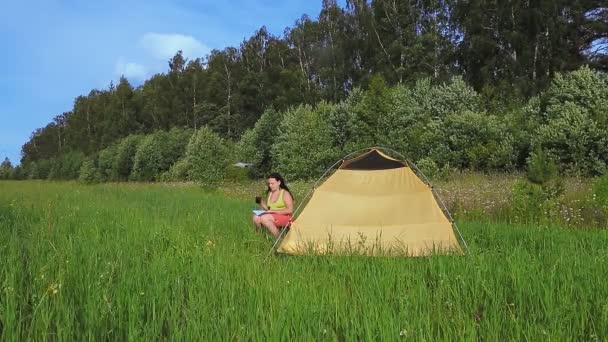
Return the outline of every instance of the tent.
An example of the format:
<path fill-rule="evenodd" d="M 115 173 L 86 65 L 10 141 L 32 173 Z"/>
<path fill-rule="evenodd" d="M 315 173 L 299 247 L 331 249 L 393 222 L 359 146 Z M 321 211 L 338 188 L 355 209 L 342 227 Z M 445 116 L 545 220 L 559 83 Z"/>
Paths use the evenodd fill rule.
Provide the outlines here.
<path fill-rule="evenodd" d="M 369 148 L 359 156 L 349 159 L 342 159 L 333 166 L 340 165 L 336 171 L 317 187 L 311 190 L 312 195 L 301 212 L 295 218 L 278 247 L 278 252 L 290 254 L 348 254 L 352 253 L 372 255 L 384 254 L 418 256 L 439 253 L 463 253 L 455 234 L 453 221 L 430 184 L 417 168 L 413 170 L 409 162 L 393 158 L 382 152 L 381 149 L 391 153 L 388 148 Z M 416 172 L 424 177 L 424 182 Z"/>

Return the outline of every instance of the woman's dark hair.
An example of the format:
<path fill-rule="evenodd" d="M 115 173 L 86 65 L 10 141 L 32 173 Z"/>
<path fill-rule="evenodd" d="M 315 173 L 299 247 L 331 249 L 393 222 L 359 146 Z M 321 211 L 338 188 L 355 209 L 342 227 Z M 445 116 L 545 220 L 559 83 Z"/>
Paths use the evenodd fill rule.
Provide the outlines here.
<path fill-rule="evenodd" d="M 266 178 L 273 178 L 278 181 L 280 182 L 280 189 L 283 189 L 293 195 L 289 189 L 286 184 L 286 182 L 282 176 L 278 173 L 274 172 L 276 173 L 272 173 Z M 271 190 L 270 187 L 268 187 L 267 192 L 268 194 Z"/>

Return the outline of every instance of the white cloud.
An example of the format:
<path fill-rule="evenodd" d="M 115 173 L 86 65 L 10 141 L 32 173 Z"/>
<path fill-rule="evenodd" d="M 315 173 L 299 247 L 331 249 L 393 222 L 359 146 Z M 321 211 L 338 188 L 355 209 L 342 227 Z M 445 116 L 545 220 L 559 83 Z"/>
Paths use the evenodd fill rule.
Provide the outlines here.
<path fill-rule="evenodd" d="M 170 34 L 146 33 L 142 38 L 139 45 L 152 53 L 155 58 L 167 60 L 174 56 L 178 50 L 181 50 L 186 58 L 192 59 L 202 57 L 210 51 L 208 47 L 193 37 L 179 34 Z"/>
<path fill-rule="evenodd" d="M 129 62 L 125 62 L 123 58 L 120 58 L 116 65 L 116 75 L 124 75 L 127 79 L 138 80 L 145 80 L 148 75 L 146 68 L 142 65 L 137 63 Z"/>

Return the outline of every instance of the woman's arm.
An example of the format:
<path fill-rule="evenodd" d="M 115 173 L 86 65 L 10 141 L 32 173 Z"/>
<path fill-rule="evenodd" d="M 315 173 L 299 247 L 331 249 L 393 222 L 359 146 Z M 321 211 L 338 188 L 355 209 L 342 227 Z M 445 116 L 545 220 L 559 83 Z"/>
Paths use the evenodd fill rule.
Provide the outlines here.
<path fill-rule="evenodd" d="M 285 203 L 286 207 L 284 210 L 277 210 L 269 211 L 267 212 L 285 215 L 291 215 L 293 212 L 293 199 L 291 195 L 288 191 L 284 191 L 283 195 L 283 199 Z"/>
<path fill-rule="evenodd" d="M 264 201 L 263 199 L 260 204 L 259 204 L 261 208 L 267 211 L 268 211 L 269 208 L 268 207 Z"/>

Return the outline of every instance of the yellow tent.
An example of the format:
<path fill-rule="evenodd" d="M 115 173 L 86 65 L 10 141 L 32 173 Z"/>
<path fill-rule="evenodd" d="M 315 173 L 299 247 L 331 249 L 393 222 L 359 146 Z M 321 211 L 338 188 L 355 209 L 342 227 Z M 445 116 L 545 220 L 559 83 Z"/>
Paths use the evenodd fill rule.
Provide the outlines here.
<path fill-rule="evenodd" d="M 279 252 L 291 254 L 328 253 L 336 254 L 353 253 L 372 254 L 391 254 L 417 256 L 440 252 L 462 252 L 455 235 L 449 213 L 442 211 L 430 184 L 423 182 L 410 167 L 408 163 L 389 157 L 376 147 L 355 158 L 343 160 L 338 169 L 317 188 L 304 208 L 292 223 L 288 232 L 278 247 Z"/>

